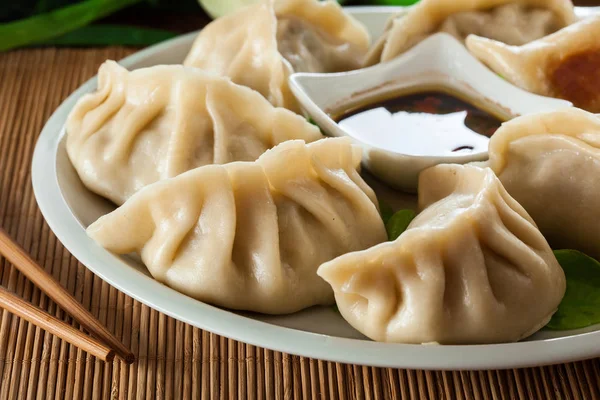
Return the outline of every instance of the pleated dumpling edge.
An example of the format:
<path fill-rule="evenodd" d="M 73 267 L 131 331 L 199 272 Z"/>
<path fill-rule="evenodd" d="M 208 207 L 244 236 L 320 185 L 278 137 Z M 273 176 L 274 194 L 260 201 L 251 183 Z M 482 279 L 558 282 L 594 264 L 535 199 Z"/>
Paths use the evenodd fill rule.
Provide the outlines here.
<path fill-rule="evenodd" d="M 299 0 L 260 1 L 212 22 L 200 32 L 183 64 L 195 67 L 229 77 L 235 82 L 255 89 L 277 107 L 284 107 L 296 112 L 301 112 L 301 108 L 290 90 L 287 80 L 292 72 L 338 72 L 360 68 L 370 42 L 369 32 L 360 22 L 347 13 L 335 1 Z"/>
<path fill-rule="evenodd" d="M 544 326 L 556 310 L 565 292 L 565 276 L 550 247 L 529 215 L 504 189 L 491 170 L 473 166 L 439 165 L 421 173 L 419 184 L 420 206 L 424 209 L 397 240 L 380 244 L 369 249 L 344 255 L 322 265 L 317 273 L 333 286 L 338 307 L 344 318 L 357 330 L 377 341 L 406 343 L 477 344 L 517 341 L 532 334 Z"/>
<path fill-rule="evenodd" d="M 119 205 L 144 186 L 203 165 L 255 160 L 268 149 L 286 140 L 300 139 L 310 142 L 323 138 L 318 128 L 299 115 L 282 108 L 275 108 L 256 91 L 233 83 L 227 78 L 214 75 L 194 68 L 177 65 L 156 66 L 129 71 L 112 61 L 107 61 L 99 69 L 97 91 L 85 95 L 78 101 L 68 117 L 66 128 L 68 156 L 86 187 Z"/>
<path fill-rule="evenodd" d="M 257 161 L 204 166 L 144 188 L 113 212 L 102 217 L 88 228 L 88 234 L 103 247 L 118 254 L 138 252 L 151 273 L 156 279 L 181 292 L 202 301 L 227 308 L 274 314 L 290 313 L 315 305 L 333 304 L 333 294 L 330 286 L 317 276 L 316 270 L 322 263 L 348 252 L 364 249 L 386 240 L 386 234 L 373 192 L 364 182 L 356 170 L 356 150 L 349 140 L 342 138 L 330 138 L 307 145 L 297 140 L 285 142 L 265 154 Z"/>
<path fill-rule="evenodd" d="M 573 23 L 577 20 L 571 0 L 422 0 L 404 14 L 391 18 L 388 22 L 385 32 L 371 48 L 364 62 L 366 66 L 388 61 L 400 55 L 428 36 L 437 32 L 447 32 L 462 41 L 469 33 L 475 33 L 514 44 L 522 44 L 537 39 Z"/>

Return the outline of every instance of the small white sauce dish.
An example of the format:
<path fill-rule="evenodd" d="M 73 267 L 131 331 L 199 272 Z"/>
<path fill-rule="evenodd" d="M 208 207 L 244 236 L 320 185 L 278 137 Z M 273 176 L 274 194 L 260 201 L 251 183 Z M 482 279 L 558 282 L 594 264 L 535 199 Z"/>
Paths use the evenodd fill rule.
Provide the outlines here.
<path fill-rule="evenodd" d="M 401 56 L 391 61 L 360 70 L 333 74 L 296 73 L 289 78 L 291 89 L 306 112 L 329 136 L 349 136 L 364 149 L 363 165 L 381 180 L 397 188 L 413 192 L 416 188 L 419 173 L 425 168 L 442 163 L 463 163 L 487 160 L 487 142 L 468 153 L 460 152 L 455 153 L 417 154 L 402 150 L 402 145 L 391 136 L 374 133 L 372 137 L 347 130 L 334 121 L 330 115 L 357 104 L 368 104 L 369 99 L 390 97 L 395 93 L 407 91 L 418 92 L 420 88 L 436 88 L 459 94 L 475 105 L 481 104 L 486 109 L 495 109 L 509 119 L 521 115 L 573 106 L 570 102 L 536 95 L 519 89 L 498 76 L 473 57 L 461 43 L 448 34 L 439 33 L 429 37 Z M 424 129 L 422 133 L 434 139 L 437 135 Z"/>

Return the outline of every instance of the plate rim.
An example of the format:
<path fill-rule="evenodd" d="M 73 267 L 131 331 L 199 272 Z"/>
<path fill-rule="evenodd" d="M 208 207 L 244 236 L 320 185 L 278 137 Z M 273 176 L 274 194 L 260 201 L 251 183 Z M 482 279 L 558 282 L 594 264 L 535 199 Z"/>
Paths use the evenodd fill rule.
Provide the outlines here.
<path fill-rule="evenodd" d="M 425 345 L 384 343 L 324 335 L 280 326 L 257 320 L 206 304 L 178 292 L 129 266 L 117 256 L 100 247 L 89 238 L 63 198 L 57 175 L 57 150 L 64 133 L 63 127 L 67 116 L 76 101 L 96 86 L 96 75 L 67 97 L 48 119 L 35 145 L 31 169 L 34 196 L 44 218 L 53 232 L 66 249 L 88 269 L 114 287 L 142 303 L 176 319 L 210 332 L 242 342 L 280 352 L 335 362 L 382 367 L 434 370 L 471 370 L 521 368 L 582 360 L 600 356 L 600 331 L 584 333 L 558 338 L 512 343 L 477 345 Z M 196 36 L 196 31 L 139 51 L 118 62 L 127 68 L 148 57 L 167 50 Z M 385 8 L 381 7 L 354 7 L 349 11 L 369 13 L 400 11 L 402 7 Z"/>

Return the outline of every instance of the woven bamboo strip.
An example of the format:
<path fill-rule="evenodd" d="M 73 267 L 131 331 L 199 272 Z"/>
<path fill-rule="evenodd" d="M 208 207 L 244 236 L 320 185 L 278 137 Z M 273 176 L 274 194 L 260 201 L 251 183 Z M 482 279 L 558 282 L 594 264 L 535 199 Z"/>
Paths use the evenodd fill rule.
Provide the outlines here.
<path fill-rule="evenodd" d="M 23 352 L 23 335 L 26 331 L 27 323 L 14 317 L 12 318 L 10 331 L 15 333 L 16 342 L 9 341 L 7 348 L 7 354 L 13 353 L 13 363 L 5 363 L 5 367 L 3 371 L 3 380 L 13 381 L 16 376 L 20 374 L 20 364 L 14 361 L 21 359 Z M 27 137 L 21 137 L 17 142 L 17 148 L 11 151 L 15 158 L 15 165 L 21 168 L 25 167 L 28 160 L 28 153 L 32 144 L 32 140 L 27 141 Z M 27 213 L 21 208 L 23 205 L 27 206 L 28 201 L 23 201 L 23 196 L 26 191 L 20 190 L 15 199 L 13 206 L 9 205 L 8 213 L 11 217 Z M 28 300 L 29 293 L 24 292 L 24 279 L 11 265 L 10 270 L 10 275 L 17 279 L 17 286 L 15 292 L 20 296 Z M 26 228 L 26 224 L 22 224 L 15 230 L 16 219 L 10 222 L 10 217 L 8 222 L 4 222 L 10 229 L 14 237 L 18 237 L 18 240 L 23 244 L 23 228 Z M 23 112 L 23 109 L 32 106 L 26 102 L 33 102 L 31 96 L 24 96 L 22 101 L 16 103 L 17 107 L 16 111 L 17 115 Z M 21 87 L 27 92 L 31 92 L 31 86 L 34 81 L 27 79 L 25 75 Z M 15 177 L 12 181 L 10 191 L 19 187 L 19 180 L 27 173 L 23 173 L 19 176 L 14 173 Z M 22 126 L 24 130 L 35 129 L 35 123 L 32 115 L 32 119 L 24 122 Z M 1 388 L 0 397 L 6 398 L 11 395 L 5 386 Z"/>
<path fill-rule="evenodd" d="M 19 323 L 19 319 L 15 317 L 11 317 L 10 327 L 9 331 L 13 333 L 12 337 L 7 338 L 8 340 L 6 350 L 6 355 L 9 356 L 12 354 L 12 359 L 15 360 L 21 356 L 20 352 L 13 350 L 16 342 L 21 339 L 23 324 Z M 16 286 L 13 290 L 18 296 L 23 297 L 23 293 L 24 283 L 22 279 L 19 280 L 18 274 L 11 265 L 5 264 L 5 272 L 9 271 L 9 281 L 11 276 L 17 280 Z M 10 217 L 20 213 L 19 209 L 9 212 L 10 216 L 5 216 L 5 224 L 15 233 L 16 220 Z M 2 375 L 2 381 L 10 381 L 10 377 L 14 363 L 5 362 L 3 366 Z M 2 386 L 0 393 L 0 398 L 8 398 L 10 387 Z M 11 186 L 8 190 L 12 189 L 13 185 L 18 184 L 18 179 L 11 180 Z M 23 81 L 22 84 L 26 91 L 30 81 Z M 19 113 L 19 103 L 15 112 Z M 15 235 L 19 233 L 18 225 Z M 27 122 L 25 122 L 25 129 L 27 129 Z M 23 148 L 20 144 L 16 148 Z M 6 320 L 10 315 L 6 313 Z M 15 149 L 12 154 L 16 154 Z M 18 166 L 18 161 L 14 161 Z M 15 223 L 11 224 L 11 219 Z M 7 207 L 10 207 L 7 201 Z M 15 128 L 19 128 L 18 124 Z M 18 332 L 14 331 L 18 328 Z M 20 143 L 20 141 L 14 141 Z"/>

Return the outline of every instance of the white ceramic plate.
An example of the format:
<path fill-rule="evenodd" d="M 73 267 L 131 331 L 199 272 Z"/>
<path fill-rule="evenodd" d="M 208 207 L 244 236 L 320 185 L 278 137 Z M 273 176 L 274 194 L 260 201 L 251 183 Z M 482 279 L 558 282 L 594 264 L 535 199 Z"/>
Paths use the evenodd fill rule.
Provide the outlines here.
<path fill-rule="evenodd" d="M 39 206 L 51 229 L 70 252 L 93 272 L 112 285 L 136 299 L 168 315 L 195 326 L 236 340 L 279 351 L 315 358 L 347 363 L 391 367 L 425 369 L 484 369 L 521 367 L 571 361 L 600 356 L 600 326 L 566 332 L 540 332 L 524 342 L 492 345 L 448 346 L 391 344 L 372 342 L 353 329 L 332 308 L 316 307 L 288 316 L 268 316 L 228 311 L 202 303 L 175 291 L 152 279 L 143 265 L 134 259 L 113 255 L 94 243 L 85 233 L 85 227 L 101 215 L 113 209 L 109 203 L 86 191 L 67 158 L 64 142 L 64 124 L 69 111 L 82 95 L 95 89 L 96 81 L 95 77 L 84 84 L 60 106 L 46 124 L 37 143 L 33 159 L 32 172 L 34 192 Z M 160 64 L 181 63 L 196 34 L 189 34 L 149 48 L 124 59 L 121 64 L 131 69 Z M 368 7 L 352 9 L 353 14 L 366 23 L 374 37 L 381 33 L 381 29 L 390 12 L 399 10 Z M 385 188 L 379 188 L 387 200 L 398 207 L 408 206 L 413 199 L 395 195 Z"/>

